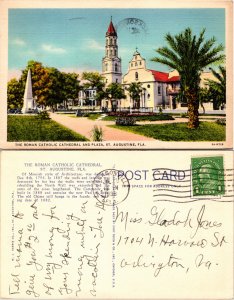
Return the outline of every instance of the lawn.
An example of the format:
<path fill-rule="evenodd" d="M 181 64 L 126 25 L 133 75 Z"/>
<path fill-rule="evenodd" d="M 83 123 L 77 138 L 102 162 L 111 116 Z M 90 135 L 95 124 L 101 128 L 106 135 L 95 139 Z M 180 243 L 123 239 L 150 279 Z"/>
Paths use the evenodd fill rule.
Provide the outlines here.
<path fill-rule="evenodd" d="M 121 126 L 111 125 L 111 127 L 120 129 L 143 135 L 145 136 L 152 137 L 155 139 L 165 141 L 225 141 L 225 134 L 226 126 L 218 124 L 211 122 L 201 122 L 199 128 L 194 130 L 188 129 L 186 123 L 179 123 L 151 125 L 143 125 L 125 126 Z"/>
<path fill-rule="evenodd" d="M 35 116 L 8 116 L 8 125 L 7 140 L 10 141 L 88 141 L 85 137 L 76 133 L 72 131 L 52 120 L 40 120 Z"/>

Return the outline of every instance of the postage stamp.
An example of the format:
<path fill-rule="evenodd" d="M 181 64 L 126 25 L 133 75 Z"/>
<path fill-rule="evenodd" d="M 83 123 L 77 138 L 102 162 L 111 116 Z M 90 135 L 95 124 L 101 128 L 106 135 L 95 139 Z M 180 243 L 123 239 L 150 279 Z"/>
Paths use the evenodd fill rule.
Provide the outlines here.
<path fill-rule="evenodd" d="M 195 157 L 191 159 L 192 175 L 192 186 L 193 196 L 200 196 L 209 195 L 213 196 L 224 195 L 225 193 L 224 167 L 223 160 L 223 156 L 215 156 L 211 157 Z"/>
<path fill-rule="evenodd" d="M 92 189 L 93 189 L 93 193 L 96 199 L 100 202 L 104 204 L 104 205 L 111 206 L 118 204 L 123 201 L 127 198 L 129 193 L 130 187 L 129 181 L 123 173 L 117 170 L 113 169 L 106 169 L 97 174 L 93 182 Z"/>

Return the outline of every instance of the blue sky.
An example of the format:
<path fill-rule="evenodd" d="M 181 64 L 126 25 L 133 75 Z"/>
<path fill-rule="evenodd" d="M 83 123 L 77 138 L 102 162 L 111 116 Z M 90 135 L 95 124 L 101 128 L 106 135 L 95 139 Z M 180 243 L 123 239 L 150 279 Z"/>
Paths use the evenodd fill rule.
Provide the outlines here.
<path fill-rule="evenodd" d="M 9 9 L 9 56 L 8 60 L 9 72 L 16 72 L 25 68 L 29 60 L 36 60 L 41 62 L 47 66 L 55 67 L 61 70 L 81 72 L 87 70 L 96 70 L 101 72 L 101 60 L 104 55 L 105 39 L 105 34 L 112 16 L 114 25 L 118 26 L 118 35 L 119 55 L 122 59 L 122 71 L 124 75 L 127 71 L 128 63 L 131 59 L 136 47 L 141 54 L 146 60 L 147 68 L 164 71 L 168 70 L 166 66 L 160 65 L 149 60 L 157 54 L 154 50 L 161 46 L 165 45 L 164 37 L 166 33 L 176 34 L 182 31 L 188 26 L 192 28 L 193 32 L 197 34 L 204 28 L 206 28 L 206 38 L 216 36 L 217 42 L 225 45 L 225 9 Z M 143 21 L 143 27 L 139 24 L 132 26 L 126 23 L 126 18 L 136 18 Z"/>

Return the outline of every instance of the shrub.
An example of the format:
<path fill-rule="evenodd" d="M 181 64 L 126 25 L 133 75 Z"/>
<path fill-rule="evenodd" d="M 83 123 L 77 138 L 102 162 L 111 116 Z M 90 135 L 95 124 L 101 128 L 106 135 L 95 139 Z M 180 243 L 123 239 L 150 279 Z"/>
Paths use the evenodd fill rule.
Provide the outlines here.
<path fill-rule="evenodd" d="M 163 114 L 163 110 L 162 107 L 159 107 L 159 114 Z"/>
<path fill-rule="evenodd" d="M 39 112 L 37 116 L 38 119 L 41 120 L 49 120 L 50 118 L 48 111 L 44 110 L 44 111 Z"/>
<path fill-rule="evenodd" d="M 183 113 L 181 113 L 180 116 L 182 118 L 187 118 L 188 116 L 187 112 Z"/>
<path fill-rule="evenodd" d="M 102 127 L 97 127 L 99 126 L 95 125 L 92 130 L 91 133 L 93 142 L 94 141 L 102 141 L 103 139 L 103 131 Z"/>
<path fill-rule="evenodd" d="M 132 117 L 127 116 L 125 117 L 118 117 L 116 120 L 116 125 L 125 126 L 131 126 L 135 125 L 136 121 L 136 119 Z"/>
<path fill-rule="evenodd" d="M 223 119 L 217 119 L 216 122 L 217 124 L 222 125 L 226 125 L 226 118 L 221 118 Z"/>

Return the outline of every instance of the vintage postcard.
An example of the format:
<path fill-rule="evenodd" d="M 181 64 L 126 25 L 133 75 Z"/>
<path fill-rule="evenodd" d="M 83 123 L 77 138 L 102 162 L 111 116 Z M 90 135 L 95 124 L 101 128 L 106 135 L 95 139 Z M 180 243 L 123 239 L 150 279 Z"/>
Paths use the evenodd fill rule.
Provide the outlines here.
<path fill-rule="evenodd" d="M 120 0 L 56 1 L 0 0 L 0 58 L 1 76 L 0 80 L 1 116 L 1 147 L 7 149 L 162 149 L 208 149 L 217 149 L 232 148 L 233 128 L 233 17 L 233 1 L 206 0 L 202 1 L 167 1 L 140 0 L 135 3 Z"/>
<path fill-rule="evenodd" d="M 42 156 L 41 151 L 2 151 L 1 163 L 1 297 L 5 299 L 174 299 L 233 299 L 233 151 L 197 151 L 176 151 L 176 161 L 174 151 L 133 151 L 117 151 L 99 151 L 95 158 L 89 151 L 63 151 L 63 155 L 58 151 L 48 151 L 46 156 Z"/>

